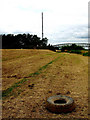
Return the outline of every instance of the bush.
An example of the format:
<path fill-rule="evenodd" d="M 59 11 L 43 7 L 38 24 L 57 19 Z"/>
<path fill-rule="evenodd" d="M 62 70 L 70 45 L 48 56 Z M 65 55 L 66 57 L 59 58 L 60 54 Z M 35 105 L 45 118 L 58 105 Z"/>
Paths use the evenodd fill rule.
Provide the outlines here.
<path fill-rule="evenodd" d="M 70 53 L 74 53 L 81 54 L 81 50 L 71 50 Z"/>
<path fill-rule="evenodd" d="M 47 49 L 51 50 L 55 52 L 57 52 L 55 51 L 60 49 L 57 47 L 55 47 L 49 44 L 47 47 Z"/>
<path fill-rule="evenodd" d="M 83 50 L 85 49 L 81 46 L 77 46 L 76 44 L 72 44 L 71 46 L 64 46 L 61 48 L 61 52 L 66 52 L 73 53 L 82 54 L 82 50 Z"/>
<path fill-rule="evenodd" d="M 90 56 L 90 52 L 85 52 L 87 53 L 83 53 L 83 56 Z"/>
<path fill-rule="evenodd" d="M 77 46 L 76 44 L 72 44 L 71 46 L 62 46 L 61 51 L 64 52 L 66 51 L 69 52 L 71 51 L 77 53 L 81 53 L 80 50 L 84 50 L 85 49 L 81 46 Z M 78 50 L 80 51 L 77 51 Z"/>

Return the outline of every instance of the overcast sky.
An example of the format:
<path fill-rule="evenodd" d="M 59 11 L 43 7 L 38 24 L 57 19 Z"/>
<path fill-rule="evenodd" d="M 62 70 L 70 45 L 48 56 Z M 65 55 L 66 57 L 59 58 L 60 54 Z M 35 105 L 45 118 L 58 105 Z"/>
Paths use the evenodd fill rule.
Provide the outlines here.
<path fill-rule="evenodd" d="M 0 0 L 0 16 L 1 14 L 0 21 L 0 34 L 11 34 L 26 33 L 35 34 L 41 37 L 42 33 L 41 35 L 41 12 L 43 12 L 44 16 L 44 37 L 47 37 L 48 39 L 48 43 L 53 44 L 58 44 L 62 42 L 88 42 L 88 0 Z"/>

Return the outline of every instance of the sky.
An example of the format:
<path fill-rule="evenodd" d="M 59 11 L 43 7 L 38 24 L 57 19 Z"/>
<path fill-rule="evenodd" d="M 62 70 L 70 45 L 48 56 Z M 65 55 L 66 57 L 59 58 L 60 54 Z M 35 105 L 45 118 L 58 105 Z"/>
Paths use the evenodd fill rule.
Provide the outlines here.
<path fill-rule="evenodd" d="M 24 33 L 35 34 L 39 37 L 41 38 L 42 34 L 42 23 L 41 14 L 43 11 L 44 23 L 44 37 L 48 38 L 48 44 L 53 44 L 51 45 L 59 44 L 65 42 L 88 42 L 88 0 L 0 0 L 0 16 L 1 14 L 0 23 L 0 34 L 22 34 Z"/>

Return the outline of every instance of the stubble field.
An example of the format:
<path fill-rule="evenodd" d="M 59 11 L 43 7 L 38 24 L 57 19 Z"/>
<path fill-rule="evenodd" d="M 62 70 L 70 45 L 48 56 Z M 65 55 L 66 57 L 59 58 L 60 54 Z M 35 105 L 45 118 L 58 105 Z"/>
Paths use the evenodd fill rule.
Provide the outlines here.
<path fill-rule="evenodd" d="M 2 103 L 2 118 L 88 118 L 88 57 L 82 56 L 83 55 L 64 53 L 57 53 L 52 51 L 46 50 L 40 50 L 18 49 L 12 49 L 14 50 L 7 49 L 3 49 L 2 52 L 2 88 L 3 92 Z M 59 95 L 60 94 L 72 97 L 74 99 L 76 106 L 75 110 L 70 113 L 64 114 L 65 113 L 59 114 L 55 114 L 48 111 L 45 107 L 45 102 L 48 97 L 55 95 Z"/>

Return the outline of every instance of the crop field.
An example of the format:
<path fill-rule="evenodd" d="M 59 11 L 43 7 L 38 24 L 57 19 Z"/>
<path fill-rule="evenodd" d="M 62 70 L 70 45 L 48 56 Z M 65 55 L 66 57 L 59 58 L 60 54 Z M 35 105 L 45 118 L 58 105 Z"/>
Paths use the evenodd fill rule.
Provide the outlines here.
<path fill-rule="evenodd" d="M 59 53 L 48 50 L 24 49 L 3 49 L 2 52 L 2 118 L 88 118 L 88 57 L 77 54 L 67 53 Z M 76 107 L 72 112 L 65 114 L 64 113 L 58 114 L 52 113 L 45 108 L 45 104 L 48 97 L 49 97 L 54 95 L 64 95 L 72 97 L 74 99 Z"/>

